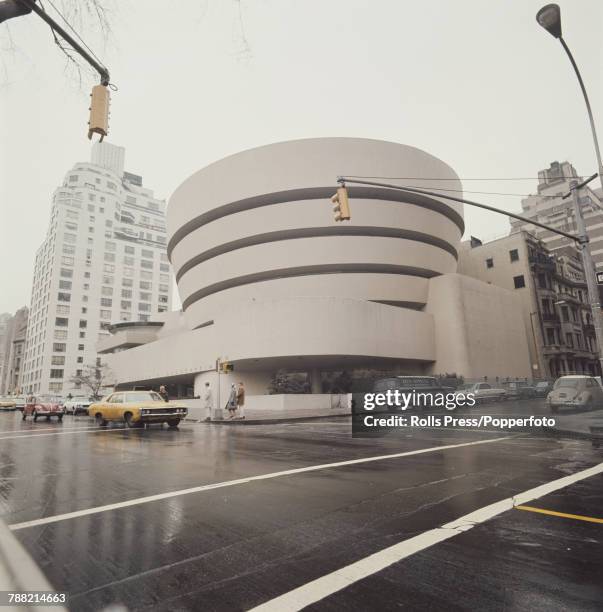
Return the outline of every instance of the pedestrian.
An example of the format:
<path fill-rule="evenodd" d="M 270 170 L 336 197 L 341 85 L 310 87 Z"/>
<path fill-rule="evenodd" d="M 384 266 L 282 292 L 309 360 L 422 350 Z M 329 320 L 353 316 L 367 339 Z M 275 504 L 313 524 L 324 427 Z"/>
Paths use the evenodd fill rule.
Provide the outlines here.
<path fill-rule="evenodd" d="M 237 392 L 236 385 L 233 383 L 231 386 L 229 397 L 227 402 L 226 407 L 229 413 L 229 419 L 233 419 L 235 417 L 235 413 L 237 408 Z"/>
<path fill-rule="evenodd" d="M 212 392 L 209 381 L 205 382 L 204 396 L 203 394 L 204 405 L 206 413 L 205 421 L 210 421 L 212 412 L 213 404 L 213 397 Z"/>
<path fill-rule="evenodd" d="M 169 401 L 169 397 L 165 387 L 164 385 L 161 385 L 159 389 L 159 394 L 165 402 L 168 402 Z"/>
<path fill-rule="evenodd" d="M 237 393 L 237 404 L 239 412 L 239 419 L 245 419 L 244 409 L 245 397 L 245 391 L 243 382 L 239 382 Z"/>

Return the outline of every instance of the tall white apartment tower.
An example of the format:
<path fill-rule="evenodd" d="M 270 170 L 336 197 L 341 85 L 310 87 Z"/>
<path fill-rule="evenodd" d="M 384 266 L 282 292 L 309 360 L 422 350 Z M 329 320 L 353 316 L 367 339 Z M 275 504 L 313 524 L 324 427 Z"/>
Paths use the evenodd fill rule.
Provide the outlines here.
<path fill-rule="evenodd" d="M 69 380 L 86 366 L 96 364 L 97 342 L 109 333 L 106 328 L 119 321 L 148 321 L 171 308 L 171 275 L 166 250 L 165 201 L 156 199 L 151 190 L 143 187 L 142 177 L 124 171 L 125 149 L 105 142 L 93 144 L 91 162 L 77 163 L 67 174 L 62 184 L 53 195 L 51 215 L 47 236 L 36 253 L 30 312 L 26 341 L 22 380 L 25 393 L 67 393 L 77 387 Z"/>
<path fill-rule="evenodd" d="M 537 194 L 531 195 L 522 200 L 522 215 L 539 222 L 570 232 L 577 232 L 573 208 L 573 198 L 562 198 L 571 188 L 573 184 L 580 182 L 581 178 L 573 166 L 567 161 L 561 163 L 556 161 L 551 163 L 549 168 L 538 172 Z M 580 193 L 580 203 L 584 216 L 586 229 L 590 239 L 590 248 L 597 270 L 603 270 L 603 200 L 601 191 L 588 186 Z M 510 218 L 511 234 L 525 230 L 542 240 L 547 248 L 552 252 L 573 245 L 573 241 L 550 231 Z"/>

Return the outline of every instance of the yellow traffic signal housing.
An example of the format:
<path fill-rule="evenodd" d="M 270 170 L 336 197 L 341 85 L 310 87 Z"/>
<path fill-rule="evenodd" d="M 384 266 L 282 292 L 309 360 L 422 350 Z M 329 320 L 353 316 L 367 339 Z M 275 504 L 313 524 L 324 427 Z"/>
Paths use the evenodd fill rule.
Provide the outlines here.
<path fill-rule="evenodd" d="M 108 122 L 109 114 L 110 94 L 107 86 L 103 85 L 97 85 L 92 88 L 91 98 L 88 137 L 91 140 L 93 132 L 100 135 L 100 142 L 108 133 Z"/>
<path fill-rule="evenodd" d="M 231 372 L 234 370 L 234 366 L 232 363 L 228 362 L 222 362 L 221 365 L 220 363 L 222 372 L 226 373 Z"/>
<path fill-rule="evenodd" d="M 350 220 L 351 216 L 350 213 L 349 200 L 347 190 L 345 186 L 342 186 L 337 189 L 337 193 L 332 196 L 331 200 L 333 204 L 334 220 L 339 221 Z"/>

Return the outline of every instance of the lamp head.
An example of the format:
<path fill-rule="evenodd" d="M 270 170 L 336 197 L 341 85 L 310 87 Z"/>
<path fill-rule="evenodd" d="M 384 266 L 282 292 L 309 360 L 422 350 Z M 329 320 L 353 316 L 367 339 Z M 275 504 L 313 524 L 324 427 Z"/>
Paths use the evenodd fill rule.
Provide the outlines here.
<path fill-rule="evenodd" d="M 555 38 L 561 38 L 562 36 L 561 18 L 559 5 L 554 3 L 546 5 L 539 10 L 536 16 L 537 22 Z"/>

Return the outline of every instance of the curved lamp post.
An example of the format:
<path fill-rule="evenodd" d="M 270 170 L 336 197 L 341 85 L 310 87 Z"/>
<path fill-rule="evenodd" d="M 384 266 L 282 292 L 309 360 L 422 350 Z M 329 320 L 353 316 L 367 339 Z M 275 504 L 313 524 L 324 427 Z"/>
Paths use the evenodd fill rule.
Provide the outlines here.
<path fill-rule="evenodd" d="M 559 40 L 571 63 L 577 77 L 585 102 L 588 114 L 597 160 L 599 177 L 603 188 L 603 165 L 592 111 L 584 83 L 574 58 L 562 35 L 561 14 L 559 5 L 555 4 L 547 4 L 539 10 L 536 16 L 537 21 L 546 31 Z"/>

